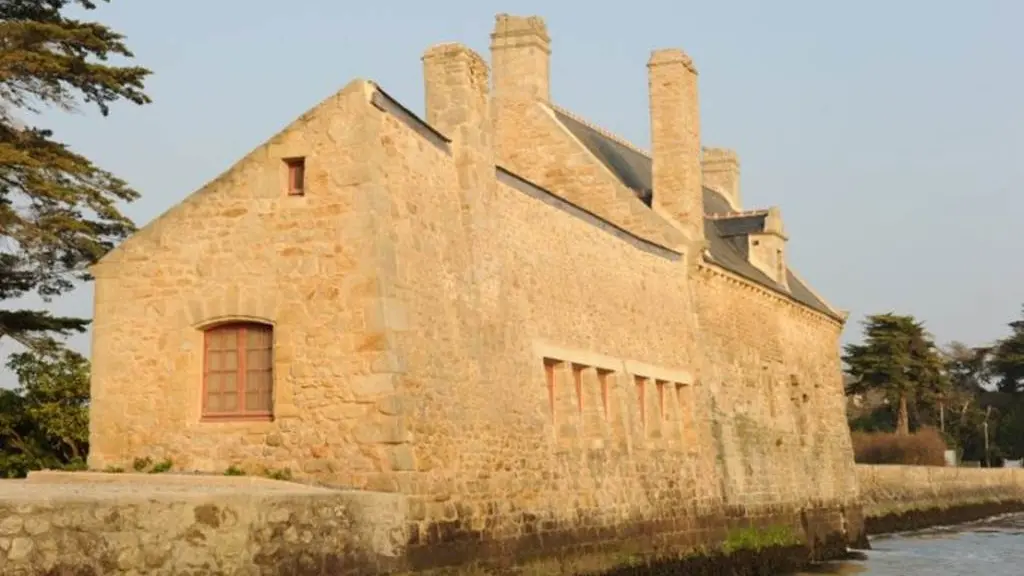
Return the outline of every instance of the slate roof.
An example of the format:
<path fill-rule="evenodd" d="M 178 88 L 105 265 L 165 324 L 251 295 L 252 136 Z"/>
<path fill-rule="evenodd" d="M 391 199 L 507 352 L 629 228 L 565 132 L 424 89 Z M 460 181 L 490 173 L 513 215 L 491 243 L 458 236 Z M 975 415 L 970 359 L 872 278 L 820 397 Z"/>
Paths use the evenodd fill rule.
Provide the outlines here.
<path fill-rule="evenodd" d="M 777 283 L 750 263 L 741 250 L 733 241 L 764 226 L 764 215 L 723 218 L 705 218 L 705 234 L 708 241 L 708 249 L 714 262 L 726 269 L 784 295 L 791 297 L 803 305 L 838 319 L 836 312 L 814 295 L 808 287 L 787 270 L 789 290 Z M 653 184 L 651 159 L 646 155 L 607 136 L 557 109 L 554 109 L 557 119 L 599 159 L 625 186 L 633 191 L 647 206 L 651 206 Z M 724 196 L 713 190 L 703 188 L 705 215 L 723 215 L 733 211 Z"/>

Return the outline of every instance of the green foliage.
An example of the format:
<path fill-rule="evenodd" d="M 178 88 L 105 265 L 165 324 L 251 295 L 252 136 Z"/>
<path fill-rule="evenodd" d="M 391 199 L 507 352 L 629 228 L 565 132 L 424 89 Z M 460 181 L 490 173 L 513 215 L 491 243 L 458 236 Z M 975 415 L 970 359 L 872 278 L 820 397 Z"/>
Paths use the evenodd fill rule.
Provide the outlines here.
<path fill-rule="evenodd" d="M 225 472 L 225 476 L 244 476 L 247 474 L 235 465 L 230 465 Z"/>
<path fill-rule="evenodd" d="M 791 527 L 783 525 L 777 525 L 764 528 L 749 527 L 733 530 L 728 534 L 722 546 L 723 552 L 728 554 L 741 550 L 752 550 L 759 551 L 767 548 L 792 546 L 802 543 Z"/>
<path fill-rule="evenodd" d="M 895 429 L 896 414 L 890 406 L 884 405 L 876 408 L 862 415 L 851 419 L 849 423 L 851 431 L 871 433 L 882 432 L 892 433 Z"/>
<path fill-rule="evenodd" d="M 151 467 L 152 463 L 152 458 L 148 457 L 138 457 L 134 458 L 132 466 L 134 471 L 139 473 L 144 472 Z"/>
<path fill-rule="evenodd" d="M 173 463 L 171 459 L 166 459 L 154 465 L 147 471 L 151 474 L 157 474 L 167 472 L 173 467 Z"/>
<path fill-rule="evenodd" d="M 292 481 L 292 474 L 290 469 L 285 468 L 283 469 L 266 469 L 264 475 L 268 478 L 276 480 L 287 481 Z"/>
<path fill-rule="evenodd" d="M 901 393 L 914 409 L 906 412 L 906 426 L 942 426 L 943 438 L 960 453 L 960 459 L 997 465 L 1004 458 L 1018 459 L 1024 457 L 1024 318 L 1009 322 L 1010 333 L 989 346 L 973 347 L 957 342 L 950 343 L 945 350 L 933 355 L 934 347 L 917 322 L 910 317 L 885 314 L 869 317 L 865 344 L 847 346 L 844 357 L 852 376 L 847 393 L 860 393 L 870 390 L 883 390 L 889 404 L 876 405 L 852 415 L 850 426 L 854 432 L 883 432 L 899 428 L 886 424 L 886 419 L 900 420 L 898 398 Z M 934 361 L 937 356 L 941 362 L 937 370 Z"/>
<path fill-rule="evenodd" d="M 1011 334 L 1001 340 L 991 349 L 990 370 L 1000 392 L 1017 393 L 1024 391 L 1024 319 L 1014 321 L 1009 323 Z"/>
<path fill-rule="evenodd" d="M 846 345 L 843 360 L 852 379 L 847 386 L 847 394 L 859 394 L 874 390 L 883 392 L 891 405 L 896 407 L 896 433 L 907 434 L 910 428 L 910 408 L 925 409 L 934 405 L 949 392 L 950 383 L 945 360 L 931 337 L 925 330 L 923 324 L 912 317 L 886 313 L 869 316 L 865 321 L 865 343 Z"/>
<path fill-rule="evenodd" d="M 135 200 L 137 194 L 126 183 L 53 139 L 53 131 L 25 124 L 25 117 L 50 107 L 71 111 L 83 104 L 95 105 L 103 115 L 108 115 L 111 104 L 123 100 L 137 104 L 149 103 L 142 84 L 150 72 L 143 68 L 111 65 L 109 57 L 132 57 L 121 35 L 101 24 L 74 19 L 62 14 L 69 5 L 91 10 L 97 5 L 89 0 L 22 0 L 0 3 L 0 41 L 4 49 L 0 62 L 0 195 L 0 301 L 35 294 L 45 300 L 71 290 L 77 281 L 89 279 L 87 268 L 135 229 L 131 221 L 118 211 L 117 203 Z M 8 336 L 30 349 L 46 344 L 52 338 L 86 330 L 88 320 L 53 316 L 46 311 L 0 308 L 0 339 Z"/>
<path fill-rule="evenodd" d="M 44 469 L 84 469 L 88 447 L 89 362 L 79 354 L 50 342 L 38 346 L 34 351 L 12 354 L 6 365 L 17 375 L 19 387 L 13 390 L 0 389 L 0 477 L 23 477 L 31 470 Z"/>

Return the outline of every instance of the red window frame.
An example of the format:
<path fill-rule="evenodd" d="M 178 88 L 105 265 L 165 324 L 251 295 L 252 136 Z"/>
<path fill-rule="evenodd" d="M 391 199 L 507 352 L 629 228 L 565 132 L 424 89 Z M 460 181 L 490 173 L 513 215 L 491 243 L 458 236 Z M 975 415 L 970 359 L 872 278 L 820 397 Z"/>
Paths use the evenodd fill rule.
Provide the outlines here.
<path fill-rule="evenodd" d="M 273 362 L 274 338 L 273 327 L 268 324 L 253 322 L 237 322 L 211 326 L 204 330 L 202 406 L 202 420 L 271 420 L 273 416 L 274 378 Z M 209 384 L 211 369 L 210 353 L 211 333 L 233 332 L 235 337 L 235 351 L 237 355 L 235 371 L 237 410 L 214 412 L 209 410 Z M 261 409 L 247 410 L 246 406 L 248 377 L 247 360 L 249 350 L 248 345 L 248 332 L 251 328 L 269 332 L 270 339 L 268 376 L 269 380 L 268 400 L 269 408 L 265 410 Z M 231 373 L 221 370 L 222 373 Z"/>
<path fill-rule="evenodd" d="M 288 195 L 304 195 L 305 189 L 305 158 L 303 157 L 284 159 L 287 169 L 287 177 L 288 181 L 287 185 Z"/>

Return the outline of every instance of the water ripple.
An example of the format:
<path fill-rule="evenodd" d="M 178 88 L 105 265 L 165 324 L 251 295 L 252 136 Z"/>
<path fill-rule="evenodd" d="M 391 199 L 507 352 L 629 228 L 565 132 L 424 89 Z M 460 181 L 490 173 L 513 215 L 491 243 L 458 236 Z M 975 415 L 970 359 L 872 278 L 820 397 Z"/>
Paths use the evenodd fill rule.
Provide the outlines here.
<path fill-rule="evenodd" d="M 1014 514 L 954 527 L 944 527 L 871 539 L 872 550 L 865 552 L 863 560 L 825 565 L 807 574 L 821 574 L 871 576 L 974 576 L 980 574 L 987 576 L 1019 576 L 1024 565 L 1024 541 L 1020 540 L 1024 532 L 1024 514 Z"/>

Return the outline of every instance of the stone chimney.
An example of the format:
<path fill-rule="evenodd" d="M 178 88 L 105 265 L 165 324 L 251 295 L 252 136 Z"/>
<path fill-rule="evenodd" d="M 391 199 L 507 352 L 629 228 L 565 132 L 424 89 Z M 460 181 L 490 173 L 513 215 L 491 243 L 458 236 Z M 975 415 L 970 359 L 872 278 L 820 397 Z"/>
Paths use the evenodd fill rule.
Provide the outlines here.
<path fill-rule="evenodd" d="M 426 119 L 431 126 L 452 140 L 452 154 L 457 167 L 460 186 L 467 197 L 463 198 L 464 205 L 471 204 L 494 180 L 493 130 L 490 115 L 488 66 L 481 56 L 467 47 L 457 43 L 444 43 L 429 48 L 422 57 L 425 85 Z"/>
<path fill-rule="evenodd" d="M 703 175 L 703 185 L 722 194 L 728 201 L 733 210 L 742 211 L 742 205 L 740 191 L 740 166 L 738 157 L 734 150 L 722 148 L 704 148 L 702 161 Z"/>
<path fill-rule="evenodd" d="M 544 20 L 537 16 L 522 17 L 499 13 L 496 17 L 494 30 L 491 36 L 491 57 L 494 79 L 494 97 L 518 96 L 550 101 L 550 40 Z"/>
<path fill-rule="evenodd" d="M 748 246 L 748 261 L 788 291 L 788 277 L 785 250 L 788 237 L 784 228 L 781 212 L 777 207 L 771 207 L 766 214 L 762 231 L 757 233 L 752 233 L 747 236 Z"/>
<path fill-rule="evenodd" d="M 663 49 L 652 52 L 648 63 L 652 150 L 653 208 L 674 223 L 694 242 L 704 242 L 704 219 L 697 72 L 690 58 L 679 49 Z"/>

